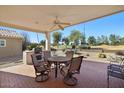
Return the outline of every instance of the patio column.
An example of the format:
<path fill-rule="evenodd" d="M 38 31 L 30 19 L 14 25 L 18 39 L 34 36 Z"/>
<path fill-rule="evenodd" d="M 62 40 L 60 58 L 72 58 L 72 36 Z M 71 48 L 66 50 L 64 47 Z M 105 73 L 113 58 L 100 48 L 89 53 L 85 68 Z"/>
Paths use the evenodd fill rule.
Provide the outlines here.
<path fill-rule="evenodd" d="M 50 32 L 45 32 L 46 37 L 45 48 L 46 50 L 50 50 Z"/>

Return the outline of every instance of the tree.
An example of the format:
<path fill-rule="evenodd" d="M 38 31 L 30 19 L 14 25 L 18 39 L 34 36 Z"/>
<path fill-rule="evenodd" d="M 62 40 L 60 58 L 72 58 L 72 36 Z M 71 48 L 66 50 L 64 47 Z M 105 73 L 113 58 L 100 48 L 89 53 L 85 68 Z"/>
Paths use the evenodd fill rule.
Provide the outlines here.
<path fill-rule="evenodd" d="M 79 43 L 80 43 L 78 39 L 74 41 L 75 45 L 79 45 Z"/>
<path fill-rule="evenodd" d="M 45 47 L 45 40 L 41 40 L 40 43 L 41 45 Z"/>
<path fill-rule="evenodd" d="M 80 40 L 81 38 L 81 44 L 85 44 L 86 42 L 86 37 L 84 33 L 81 33 Z"/>
<path fill-rule="evenodd" d="M 96 45 L 101 45 L 102 44 L 102 40 L 100 36 L 98 36 L 96 40 Z"/>
<path fill-rule="evenodd" d="M 54 32 L 52 36 L 53 36 L 53 41 L 54 45 L 58 45 L 59 43 L 60 40 L 61 42 L 62 34 L 59 32 Z"/>
<path fill-rule="evenodd" d="M 108 45 L 109 44 L 108 37 L 107 36 L 101 35 L 101 43 L 104 44 Z"/>
<path fill-rule="evenodd" d="M 70 41 L 74 42 L 76 45 L 77 41 L 79 41 L 81 37 L 81 35 L 80 31 L 76 30 L 72 30 L 74 31 L 71 31 L 71 33 L 69 37 L 70 39 Z"/>
<path fill-rule="evenodd" d="M 109 38 L 111 45 L 118 45 L 120 41 L 120 37 L 113 34 L 112 33 L 109 37 Z"/>
<path fill-rule="evenodd" d="M 120 38 L 120 44 L 123 45 L 124 45 L 124 37 Z"/>
<path fill-rule="evenodd" d="M 96 40 L 94 36 L 89 36 L 88 40 L 88 44 L 92 45 L 96 45 Z"/>
<path fill-rule="evenodd" d="M 29 35 L 25 32 L 22 32 L 21 34 L 23 37 L 22 46 L 22 50 L 26 50 L 27 47 L 30 43 L 30 39 Z"/>
<path fill-rule="evenodd" d="M 104 44 L 108 45 L 109 43 L 108 37 L 103 35 L 99 36 L 98 36 L 96 40 L 96 44 L 99 45 Z"/>
<path fill-rule="evenodd" d="M 67 45 L 69 45 L 69 39 L 66 37 L 65 36 L 62 40 L 62 42 L 63 42 Z"/>

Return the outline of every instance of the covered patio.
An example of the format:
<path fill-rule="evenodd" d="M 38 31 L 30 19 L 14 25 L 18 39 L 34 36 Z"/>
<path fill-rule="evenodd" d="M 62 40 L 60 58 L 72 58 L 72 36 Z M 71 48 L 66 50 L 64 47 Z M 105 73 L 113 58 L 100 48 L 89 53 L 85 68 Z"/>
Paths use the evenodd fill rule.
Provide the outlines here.
<path fill-rule="evenodd" d="M 34 77 L 35 77 L 34 70 L 33 66 L 27 65 L 21 65 L 10 67 L 3 69 L 0 70 L 0 81 L 1 79 L 0 87 L 5 88 L 107 88 L 107 68 L 108 64 L 104 63 L 93 62 L 89 61 L 83 61 L 81 69 L 81 73 L 75 77 L 79 78 L 78 79 L 78 84 L 75 86 L 69 86 L 63 83 L 63 76 L 60 74 L 59 74 L 57 79 L 56 77 L 55 79 L 53 70 L 48 81 L 44 82 L 35 82 Z M 124 80 L 119 79 L 117 78 L 111 77 L 110 80 L 110 87 L 115 88 L 123 88 L 124 86 Z"/>
<path fill-rule="evenodd" d="M 119 13 L 124 11 L 124 6 L 122 5 L 102 5 L 104 6 L 96 5 L 66 5 L 58 6 L 60 5 L 51 6 L 53 5 L 37 6 L 33 5 L 32 7 L 31 5 L 29 6 L 24 5 L 20 6 L 11 6 L 7 5 L 9 6 L 0 6 L 1 15 L 0 16 L 0 26 L 10 27 L 18 29 L 40 33 L 44 33 L 46 36 L 46 50 L 49 50 L 50 48 L 50 39 L 51 41 L 50 34 L 51 32 L 65 28 L 69 26 L 72 26 L 77 24 L 84 23 L 90 21 L 107 16 L 113 15 L 114 14 Z M 70 23 L 66 25 L 62 25 L 62 28 L 54 25 L 59 23 L 55 21 L 56 19 L 57 16 L 58 21 L 68 23 Z"/>
<path fill-rule="evenodd" d="M 63 22 L 68 22 L 71 24 L 63 27 L 64 28 L 78 24 L 86 22 L 100 18 L 118 13 L 119 13 L 124 11 L 124 6 L 111 6 L 113 5 L 108 6 L 104 5 L 104 6 L 93 5 L 87 6 L 89 5 L 79 6 L 64 6 L 66 5 L 60 6 L 49 6 L 45 5 L 47 6 L 0 6 L 0 12 L 1 10 L 0 19 L 0 26 L 10 27 L 18 29 L 40 33 L 44 33 L 46 36 L 46 50 L 50 50 L 51 43 L 49 42 L 51 41 L 50 34 L 51 32 L 56 30 L 60 30 L 59 26 L 58 28 L 57 26 L 51 29 L 54 25 L 54 21 L 56 17 Z M 58 75 L 58 78 L 55 78 L 53 73 L 55 72 L 53 70 L 50 75 L 50 79 L 48 81 L 39 83 L 34 80 L 35 75 L 34 73 L 34 69 L 32 65 L 27 65 L 23 64 L 6 68 L 4 68 L 0 69 L 0 87 L 12 87 L 31 88 L 35 87 L 40 88 L 67 88 L 71 87 L 78 88 L 92 88 L 97 87 L 106 88 L 107 86 L 107 69 L 108 63 L 101 63 L 90 61 L 88 61 L 84 59 L 82 63 L 80 74 L 76 76 L 78 79 L 78 84 L 75 86 L 68 86 L 63 83 L 63 78 L 61 74 Z M 110 80 L 110 87 L 124 87 L 124 82 L 123 80 L 111 77 Z"/>

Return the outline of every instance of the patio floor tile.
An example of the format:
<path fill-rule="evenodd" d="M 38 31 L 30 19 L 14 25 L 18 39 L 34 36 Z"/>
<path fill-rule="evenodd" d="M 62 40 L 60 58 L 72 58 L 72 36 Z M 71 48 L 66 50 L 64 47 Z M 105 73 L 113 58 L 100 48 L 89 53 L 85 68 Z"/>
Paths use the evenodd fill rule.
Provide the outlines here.
<path fill-rule="evenodd" d="M 9 88 L 9 87 L 13 88 L 106 88 L 107 86 L 107 68 L 108 64 L 106 63 L 101 63 L 89 61 L 83 61 L 80 74 L 79 75 L 75 75 L 78 79 L 78 84 L 75 86 L 68 86 L 64 84 L 62 80 L 63 78 L 64 77 L 60 74 L 59 73 L 57 78 L 54 77 L 54 71 L 51 72 L 49 80 L 45 82 L 35 82 L 34 77 L 35 77 L 34 70 L 33 66 L 29 65 L 23 65 L 25 64 L 15 66 L 2 69 L 0 69 L 0 87 L 4 87 Z M 119 79 L 111 77 L 110 80 L 110 87 L 120 87 L 124 88 L 124 80 Z"/>

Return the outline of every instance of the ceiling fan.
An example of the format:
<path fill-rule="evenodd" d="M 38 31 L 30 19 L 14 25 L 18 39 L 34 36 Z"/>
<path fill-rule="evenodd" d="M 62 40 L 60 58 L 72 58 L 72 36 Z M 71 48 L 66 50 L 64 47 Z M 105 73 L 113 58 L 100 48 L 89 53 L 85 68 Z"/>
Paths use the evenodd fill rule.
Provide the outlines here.
<path fill-rule="evenodd" d="M 58 18 L 58 16 L 56 16 L 55 20 L 53 22 L 54 25 L 50 28 L 50 30 L 54 29 L 56 26 L 60 28 L 62 30 L 64 30 L 64 26 L 62 25 L 71 25 L 71 23 L 63 22 L 61 22 Z"/>

